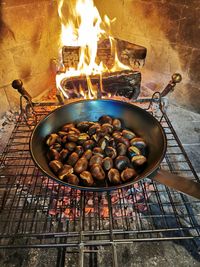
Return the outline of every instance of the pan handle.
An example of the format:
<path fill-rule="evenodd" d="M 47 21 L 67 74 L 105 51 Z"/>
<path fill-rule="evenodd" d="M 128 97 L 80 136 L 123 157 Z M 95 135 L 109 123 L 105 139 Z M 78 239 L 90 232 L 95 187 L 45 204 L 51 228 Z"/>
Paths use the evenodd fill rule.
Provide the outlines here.
<path fill-rule="evenodd" d="M 183 177 L 176 175 L 173 174 L 167 171 L 162 170 L 158 170 L 156 175 L 154 176 L 153 180 L 170 187 L 185 194 L 189 195 L 198 199 L 200 199 L 200 183 L 194 181 L 189 179 L 190 178 Z"/>

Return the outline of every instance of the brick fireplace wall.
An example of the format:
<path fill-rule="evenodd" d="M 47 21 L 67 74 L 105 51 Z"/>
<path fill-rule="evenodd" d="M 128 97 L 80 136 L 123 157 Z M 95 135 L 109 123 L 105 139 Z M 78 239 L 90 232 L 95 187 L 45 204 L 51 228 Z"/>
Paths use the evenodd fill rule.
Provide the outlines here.
<path fill-rule="evenodd" d="M 33 97 L 34 97 L 51 87 L 54 83 L 54 76 L 51 70 L 51 59 L 58 57 L 58 46 L 60 26 L 57 15 L 57 5 L 56 1 L 44 0 L 3 0 L 0 4 L 0 47 L 1 51 L 0 56 L 0 100 L 1 98 L 0 116 L 2 116 L 6 110 L 15 108 L 19 100 L 18 94 L 12 89 L 11 84 L 12 80 L 19 78 L 23 80 L 25 87 Z"/>
<path fill-rule="evenodd" d="M 153 90 L 159 90 L 163 88 L 170 79 L 173 72 L 180 72 L 183 77 L 182 83 L 178 85 L 174 93 L 169 96 L 170 100 L 188 109 L 198 112 L 200 112 L 200 58 L 200 1 L 198 0 L 111 0 L 107 1 L 93 0 L 102 15 L 106 14 L 111 18 L 117 17 L 116 22 L 112 24 L 113 34 L 117 37 L 146 47 L 148 52 L 145 66 L 142 70 L 143 74 L 143 83 Z"/>

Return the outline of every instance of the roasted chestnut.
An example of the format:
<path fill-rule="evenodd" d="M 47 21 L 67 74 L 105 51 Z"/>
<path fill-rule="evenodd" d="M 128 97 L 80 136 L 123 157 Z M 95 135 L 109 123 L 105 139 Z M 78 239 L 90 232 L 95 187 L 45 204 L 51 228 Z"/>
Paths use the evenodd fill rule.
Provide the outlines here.
<path fill-rule="evenodd" d="M 97 164 L 101 165 L 102 163 L 103 157 L 100 155 L 94 155 L 90 158 L 89 165 L 89 166 L 93 166 L 91 165 Z"/>
<path fill-rule="evenodd" d="M 50 168 L 55 172 L 53 173 L 57 173 L 63 166 L 62 162 L 61 162 L 57 160 L 52 160 L 54 161 L 50 161 L 49 164 Z"/>
<path fill-rule="evenodd" d="M 79 159 L 79 155 L 75 152 L 74 152 L 68 157 L 67 164 L 68 164 L 72 166 L 74 166 L 78 160 Z"/>
<path fill-rule="evenodd" d="M 109 134 L 105 134 L 104 137 L 108 142 L 112 139 L 111 135 Z"/>
<path fill-rule="evenodd" d="M 66 124 L 62 127 L 62 131 L 64 131 L 68 132 L 70 129 L 75 127 L 74 123 L 68 123 Z"/>
<path fill-rule="evenodd" d="M 65 134 L 62 138 L 62 144 L 66 145 L 64 144 L 67 143 L 68 141 L 68 136 L 66 132 L 66 136 Z"/>
<path fill-rule="evenodd" d="M 49 149 L 48 153 L 47 154 L 48 159 L 51 160 L 59 160 L 60 158 L 60 154 L 57 150 L 53 149 Z"/>
<path fill-rule="evenodd" d="M 86 150 L 82 156 L 82 157 L 87 159 L 88 161 L 92 156 L 92 150 L 88 149 L 89 150 Z"/>
<path fill-rule="evenodd" d="M 79 134 L 73 131 L 69 131 L 69 134 L 68 132 L 67 137 L 68 141 L 73 142 L 77 142 L 79 137 Z"/>
<path fill-rule="evenodd" d="M 80 175 L 80 177 L 84 185 L 88 186 L 92 186 L 94 184 L 94 180 L 90 172 L 88 171 L 83 171 Z"/>
<path fill-rule="evenodd" d="M 90 126 L 90 128 L 88 130 L 88 134 L 91 136 L 95 134 L 97 130 L 99 130 L 101 127 L 99 123 L 95 123 L 94 125 Z"/>
<path fill-rule="evenodd" d="M 66 179 L 69 184 L 78 185 L 79 183 L 79 178 L 74 174 L 68 174 L 66 177 Z"/>
<path fill-rule="evenodd" d="M 80 134 L 80 132 L 77 128 L 73 127 L 71 127 L 69 131 L 72 131 L 78 134 Z"/>
<path fill-rule="evenodd" d="M 73 167 L 69 165 L 64 165 L 63 168 L 58 171 L 58 175 L 59 179 L 63 180 L 66 179 L 67 175 L 73 173 Z"/>
<path fill-rule="evenodd" d="M 92 151 L 94 155 L 99 155 L 103 157 L 104 157 L 104 153 L 102 149 L 100 147 L 96 147 L 92 149 L 94 150 Z"/>
<path fill-rule="evenodd" d="M 66 149 L 62 149 L 60 153 L 60 159 L 63 163 L 64 162 L 66 161 L 69 154 L 69 151 Z"/>
<path fill-rule="evenodd" d="M 84 148 L 81 146 L 76 146 L 75 151 L 79 156 L 80 158 L 82 156 L 84 152 Z"/>
<path fill-rule="evenodd" d="M 113 132 L 113 126 L 112 125 L 108 123 L 104 123 L 104 125 L 103 123 L 101 128 L 103 132 L 110 134 Z"/>
<path fill-rule="evenodd" d="M 91 149 L 92 150 L 94 148 L 95 144 L 96 143 L 92 140 L 88 140 L 84 142 L 83 145 L 84 149 L 86 150 Z"/>
<path fill-rule="evenodd" d="M 82 157 L 82 158 L 79 159 L 76 163 L 74 167 L 74 171 L 79 174 L 82 172 L 87 170 L 88 165 L 88 161 L 87 159 Z"/>
<path fill-rule="evenodd" d="M 125 137 L 125 138 L 130 140 L 131 139 L 132 139 L 136 136 L 135 133 L 132 132 L 132 131 L 124 129 L 122 132 L 123 137 Z"/>
<path fill-rule="evenodd" d="M 110 146 L 114 148 L 116 148 L 116 144 L 117 146 L 115 139 L 111 137 L 109 140 L 109 144 L 108 142 L 109 146 Z"/>
<path fill-rule="evenodd" d="M 120 171 L 124 170 L 126 168 L 130 165 L 130 161 L 128 157 L 124 156 L 119 156 L 115 159 L 114 164 L 115 162 L 115 167 Z"/>
<path fill-rule="evenodd" d="M 121 130 L 122 126 L 121 121 L 118 119 L 113 119 L 112 126 L 113 124 L 114 130 L 120 131 L 118 130 Z"/>
<path fill-rule="evenodd" d="M 67 132 L 65 131 L 60 131 L 59 130 L 58 134 L 62 139 L 66 134 L 67 136 Z"/>
<path fill-rule="evenodd" d="M 113 166 L 113 160 L 109 157 L 105 157 L 102 162 L 102 166 L 105 171 L 109 171 Z"/>
<path fill-rule="evenodd" d="M 127 146 L 126 145 L 122 143 L 118 143 L 117 146 L 117 151 L 118 155 L 126 155 L 127 151 Z"/>
<path fill-rule="evenodd" d="M 109 143 L 107 139 L 103 137 L 99 140 L 98 145 L 103 151 L 106 147 L 107 145 L 108 147 L 108 143 Z"/>
<path fill-rule="evenodd" d="M 106 133 L 107 135 L 107 131 L 104 127 L 104 130 L 102 127 L 98 129 L 97 130 L 95 134 L 97 140 L 98 140 L 103 137 L 105 137 Z"/>
<path fill-rule="evenodd" d="M 147 158 L 145 156 L 141 155 L 136 155 L 138 156 L 133 156 L 131 160 L 132 163 L 134 167 L 138 167 L 142 166 L 147 162 Z"/>
<path fill-rule="evenodd" d="M 146 143 L 142 138 L 136 137 L 132 139 L 131 140 L 130 142 L 132 146 L 135 146 L 140 148 L 142 145 L 142 147 L 146 147 Z"/>
<path fill-rule="evenodd" d="M 68 142 L 65 144 L 65 148 L 69 150 L 70 152 L 74 151 L 76 147 L 76 143 L 72 142 Z"/>
<path fill-rule="evenodd" d="M 62 149 L 62 145 L 59 143 L 54 143 L 51 147 L 50 145 L 50 149 L 54 149 L 58 151 L 59 153 Z"/>
<path fill-rule="evenodd" d="M 90 139 L 90 136 L 86 133 L 80 133 L 79 138 L 78 136 L 78 140 L 79 144 L 82 144 L 86 141 Z"/>
<path fill-rule="evenodd" d="M 118 131 L 114 131 L 112 135 L 115 140 L 118 140 L 122 137 L 122 133 Z"/>
<path fill-rule="evenodd" d="M 137 175 L 136 171 L 134 170 L 136 169 L 130 168 L 126 168 L 126 169 L 122 171 L 121 175 L 121 179 L 124 183 L 125 182 L 128 180 L 135 178 Z"/>
<path fill-rule="evenodd" d="M 130 142 L 129 139 L 126 138 L 122 136 L 122 138 L 121 136 L 118 140 L 119 142 L 125 144 L 128 148 L 130 146 Z"/>
<path fill-rule="evenodd" d="M 135 146 L 130 146 L 128 149 L 128 153 L 131 158 L 134 156 L 139 155 L 141 154 L 140 150 Z"/>
<path fill-rule="evenodd" d="M 108 173 L 108 178 L 111 184 L 120 184 L 121 182 L 120 178 L 120 174 L 118 170 L 113 168 L 111 168 Z"/>
<path fill-rule="evenodd" d="M 143 156 L 146 156 L 147 152 L 147 146 L 146 142 L 141 138 L 138 137 L 134 138 L 131 140 L 131 145 L 137 147 L 140 151 Z"/>
<path fill-rule="evenodd" d="M 95 133 L 95 134 L 92 135 L 91 138 L 93 140 L 96 142 L 98 142 L 100 140 L 101 136 L 100 135 Z"/>
<path fill-rule="evenodd" d="M 46 143 L 49 147 L 50 146 L 57 142 L 60 143 L 61 142 L 61 138 L 55 133 L 53 133 L 49 135 L 46 141 Z"/>
<path fill-rule="evenodd" d="M 104 180 L 105 178 L 105 173 L 102 167 L 100 166 L 102 165 L 96 164 L 95 164 L 91 166 L 91 173 L 94 178 L 98 180 Z"/>
<path fill-rule="evenodd" d="M 103 124 L 106 123 L 112 124 L 113 120 L 110 116 L 106 115 L 104 115 L 99 118 L 99 123 Z"/>
<path fill-rule="evenodd" d="M 117 154 L 117 152 L 115 148 L 108 146 L 105 148 L 105 154 L 109 157 L 113 159 L 116 158 Z"/>
<path fill-rule="evenodd" d="M 86 121 L 81 121 L 83 122 L 79 122 L 76 126 L 80 132 L 86 132 L 89 128 L 91 124 L 90 122 Z"/>

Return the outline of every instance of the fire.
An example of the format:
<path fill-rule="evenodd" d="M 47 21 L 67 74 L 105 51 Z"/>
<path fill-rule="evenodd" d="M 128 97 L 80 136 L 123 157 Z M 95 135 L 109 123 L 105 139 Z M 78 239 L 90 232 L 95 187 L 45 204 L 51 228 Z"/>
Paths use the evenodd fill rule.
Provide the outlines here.
<path fill-rule="evenodd" d="M 103 19 L 102 19 L 97 8 L 95 6 L 92 0 L 59 0 L 58 5 L 58 12 L 61 23 L 61 40 L 60 44 L 62 53 L 62 47 L 67 46 L 80 47 L 79 58 L 78 64 L 76 68 L 69 67 L 63 72 L 58 73 L 56 77 L 56 82 L 57 88 L 61 90 L 64 96 L 68 99 L 68 95 L 62 87 L 61 81 L 68 78 L 82 76 L 86 77 L 88 89 L 88 93 L 86 96 L 84 88 L 79 88 L 79 92 L 86 98 L 96 98 L 99 90 L 103 90 L 102 85 L 102 73 L 117 71 L 125 69 L 130 69 L 129 67 L 124 65 L 119 61 L 116 49 L 115 39 L 112 37 L 110 27 L 112 22 L 106 14 Z M 110 69 L 101 62 L 97 65 L 96 61 L 97 51 L 99 41 L 107 38 L 110 40 L 112 52 L 115 59 L 115 65 Z M 101 88 L 94 88 L 90 79 L 91 75 L 99 75 Z M 61 63 L 62 65 L 62 58 Z"/>

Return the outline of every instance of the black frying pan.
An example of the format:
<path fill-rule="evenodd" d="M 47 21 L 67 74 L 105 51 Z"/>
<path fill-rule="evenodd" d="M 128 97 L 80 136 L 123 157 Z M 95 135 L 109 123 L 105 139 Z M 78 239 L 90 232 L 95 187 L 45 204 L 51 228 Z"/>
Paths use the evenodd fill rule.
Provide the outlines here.
<path fill-rule="evenodd" d="M 195 197 L 200 198 L 200 184 L 187 179 L 183 177 L 176 176 L 168 172 L 158 170 L 160 164 L 165 154 L 167 145 L 165 133 L 159 122 L 151 115 L 147 112 L 140 108 L 131 104 L 115 100 L 84 100 L 67 104 L 55 110 L 38 123 L 33 132 L 30 141 L 30 149 L 32 157 L 37 166 L 49 177 L 53 179 L 57 182 L 80 190 L 101 191 L 115 190 L 132 184 L 146 177 L 152 178 L 160 182 L 173 188 Z M 65 124 L 69 122 L 76 122 L 88 120 L 89 121 L 97 121 L 100 116 L 107 115 L 121 119 L 124 123 L 125 127 L 131 129 L 140 136 L 147 142 L 148 150 L 148 160 L 145 169 L 132 181 L 115 186 L 103 187 L 94 187 L 74 186 L 62 181 L 56 177 L 49 167 L 46 156 L 47 150 L 45 143 L 46 136 L 51 133 L 56 132 Z"/>

